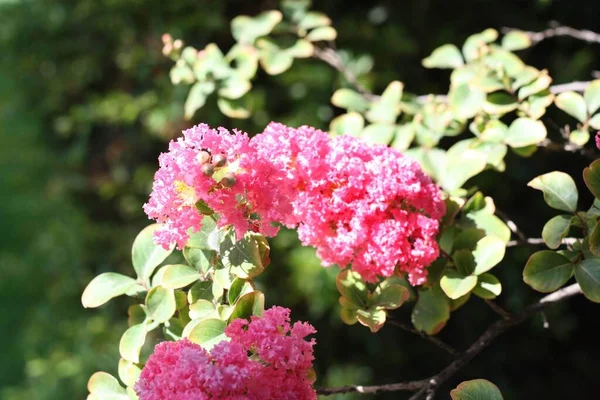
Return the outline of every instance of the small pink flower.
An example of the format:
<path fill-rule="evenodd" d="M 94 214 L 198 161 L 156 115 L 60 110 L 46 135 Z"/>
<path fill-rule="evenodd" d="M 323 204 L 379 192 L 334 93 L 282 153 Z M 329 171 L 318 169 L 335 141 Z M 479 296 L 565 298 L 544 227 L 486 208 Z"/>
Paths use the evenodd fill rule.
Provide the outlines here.
<path fill-rule="evenodd" d="M 598 149 L 600 149 L 600 131 L 598 132 L 597 133 L 595 137 L 595 142 Z"/>

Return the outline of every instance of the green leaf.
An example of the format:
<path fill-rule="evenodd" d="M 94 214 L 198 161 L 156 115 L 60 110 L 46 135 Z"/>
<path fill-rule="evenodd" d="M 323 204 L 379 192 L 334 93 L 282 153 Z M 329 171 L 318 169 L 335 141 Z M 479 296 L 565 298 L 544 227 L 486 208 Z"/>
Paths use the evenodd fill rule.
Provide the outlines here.
<path fill-rule="evenodd" d="M 368 120 L 372 123 L 393 124 L 396 120 L 401 111 L 400 108 L 400 104 L 404 87 L 403 83 L 399 81 L 392 81 L 386 88 L 378 100 L 374 101 L 365 115 Z"/>
<path fill-rule="evenodd" d="M 597 222 L 589 237 L 589 245 L 591 253 L 596 256 L 600 256 L 600 221 L 598 224 Z"/>
<path fill-rule="evenodd" d="M 375 294 L 373 301 L 374 301 L 375 306 L 380 307 L 387 309 L 395 309 L 400 307 L 403 303 L 409 299 L 410 294 L 407 288 L 401 285 L 391 284 L 384 287 L 378 286 L 374 294 Z"/>
<path fill-rule="evenodd" d="M 583 97 L 579 94 L 575 92 L 564 92 L 557 95 L 555 99 L 555 103 L 557 107 L 579 120 L 580 122 L 584 122 L 587 118 L 587 108 L 586 103 Z"/>
<path fill-rule="evenodd" d="M 256 74 L 258 66 L 258 52 L 253 46 L 236 44 L 227 52 L 226 60 L 230 63 L 235 61 L 235 68 L 234 70 L 237 75 L 248 80 L 252 79 Z"/>
<path fill-rule="evenodd" d="M 463 248 L 454 252 L 452 256 L 453 261 L 456 268 L 458 272 L 464 276 L 470 275 L 474 272 L 475 268 L 475 261 L 471 250 Z"/>
<path fill-rule="evenodd" d="M 254 288 L 252 282 L 244 279 L 237 278 L 233 280 L 228 291 L 228 301 L 231 306 L 237 301 L 239 297 L 247 293 L 254 291 Z"/>
<path fill-rule="evenodd" d="M 459 299 L 454 300 L 450 299 L 450 311 L 455 311 L 464 305 L 470 299 L 471 295 L 471 293 L 469 293 L 464 296 L 457 298 Z"/>
<path fill-rule="evenodd" d="M 477 285 L 473 290 L 474 294 L 484 299 L 493 299 L 500 295 L 502 290 L 502 286 L 499 280 L 493 275 L 488 273 L 484 273 L 478 277 Z"/>
<path fill-rule="evenodd" d="M 348 299 L 353 304 L 358 308 L 362 308 L 366 307 L 368 296 L 367 286 L 358 273 L 350 270 L 343 270 L 338 275 L 336 282 L 336 286 L 341 295 Z"/>
<path fill-rule="evenodd" d="M 519 105 L 517 99 L 513 96 L 503 91 L 498 91 L 487 95 L 486 100 L 483 104 L 483 110 L 487 113 L 493 115 L 501 116 L 510 112 L 514 111 Z"/>
<path fill-rule="evenodd" d="M 201 299 L 212 301 L 213 297 L 212 290 L 213 282 L 207 281 L 201 281 L 203 282 L 198 282 L 191 287 L 188 293 L 188 303 L 192 304 L 196 302 Z"/>
<path fill-rule="evenodd" d="M 299 22 L 297 27 L 307 30 L 319 27 L 331 25 L 331 21 L 329 17 L 322 13 L 318 12 L 310 11 L 305 14 L 303 18 Z"/>
<path fill-rule="evenodd" d="M 248 319 L 253 315 L 262 316 L 264 309 L 265 295 L 259 291 L 253 291 L 240 296 L 233 306 L 233 310 L 229 318 L 229 323 L 234 320 L 239 318 Z"/>
<path fill-rule="evenodd" d="M 486 99 L 486 94 L 485 92 L 472 87 L 468 84 L 465 83 L 451 88 L 448 97 L 449 104 L 454 113 L 460 118 L 466 120 L 475 116 L 479 111 L 483 105 Z"/>
<path fill-rule="evenodd" d="M 584 94 L 584 98 L 587 105 L 587 109 L 589 114 L 590 115 L 594 114 L 600 107 L 600 80 L 594 80 L 585 90 Z M 600 129 L 595 127 L 594 127 L 596 129 Z"/>
<path fill-rule="evenodd" d="M 178 289 L 189 285 L 201 278 L 200 274 L 193 268 L 189 266 L 182 264 L 176 264 L 172 265 L 167 265 L 161 281 L 162 286 L 168 289 Z"/>
<path fill-rule="evenodd" d="M 529 157 L 533 155 L 537 150 L 537 145 L 528 145 L 530 146 L 526 146 L 517 148 L 512 148 L 513 152 L 521 157 Z"/>
<path fill-rule="evenodd" d="M 584 168 L 583 173 L 583 177 L 586 185 L 596 199 L 600 199 L 600 160 L 596 160 L 590 164 L 589 167 Z"/>
<path fill-rule="evenodd" d="M 575 130 L 570 132 L 569 137 L 569 141 L 579 146 L 583 146 L 588 142 L 590 138 L 590 133 L 586 130 Z"/>
<path fill-rule="evenodd" d="M 394 138 L 390 146 L 395 149 L 401 152 L 409 148 L 415 136 L 415 131 L 411 123 L 401 125 L 397 125 L 395 133 Z"/>
<path fill-rule="evenodd" d="M 245 279 L 254 278 L 264 271 L 264 268 L 258 244 L 252 235 L 246 234 L 240 241 L 231 240 L 221 251 L 223 264 L 226 268 L 230 268 L 232 273 L 239 278 Z"/>
<path fill-rule="evenodd" d="M 353 325 L 357 323 L 358 321 L 357 309 L 355 308 L 350 308 L 342 307 L 340 314 L 340 316 L 343 322 L 348 325 Z"/>
<path fill-rule="evenodd" d="M 452 400 L 503 400 L 502 394 L 496 385 L 484 379 L 477 379 L 475 380 L 465 381 L 458 385 L 456 389 L 453 389 L 450 393 Z"/>
<path fill-rule="evenodd" d="M 340 115 L 332 120 L 330 124 L 330 130 L 332 134 L 337 135 L 342 135 L 359 136 L 364 127 L 365 122 L 363 116 L 356 112 L 349 112 L 349 113 Z"/>
<path fill-rule="evenodd" d="M 187 337 L 191 342 L 201 345 L 204 349 L 209 350 L 215 345 L 222 341 L 228 339 L 224 332 L 227 325 L 227 322 L 220 319 L 212 318 L 207 318 L 197 322 L 190 331 Z"/>
<path fill-rule="evenodd" d="M 515 51 L 525 49 L 531 46 L 532 44 L 530 36 L 526 33 L 521 31 L 511 31 L 504 35 L 502 39 L 501 44 L 503 48 L 509 51 Z"/>
<path fill-rule="evenodd" d="M 526 85 L 530 83 L 540 76 L 540 71 L 532 66 L 527 66 L 521 70 L 518 74 L 514 76 L 514 80 L 511 86 L 512 90 L 515 91 L 520 88 L 524 85 Z"/>
<path fill-rule="evenodd" d="M 219 96 L 232 100 L 241 98 L 244 95 L 250 90 L 252 86 L 250 82 L 245 78 L 241 76 L 233 73 L 230 77 L 222 81 L 221 85 L 218 92 Z"/>
<path fill-rule="evenodd" d="M 481 56 L 481 48 L 487 44 L 492 42 L 496 40 L 498 36 L 498 32 L 493 29 L 486 29 L 484 32 L 478 33 L 472 35 L 468 37 L 464 44 L 462 48 L 462 52 L 467 62 L 473 61 Z"/>
<path fill-rule="evenodd" d="M 370 105 L 369 101 L 366 99 L 359 93 L 351 89 L 346 88 L 342 88 L 335 91 L 331 99 L 332 104 L 338 107 L 346 109 L 349 111 L 363 112 L 367 111 Z"/>
<path fill-rule="evenodd" d="M 139 357 L 140 351 L 145 342 L 147 332 L 146 325 L 142 323 L 143 324 L 134 325 L 128 328 L 122 336 L 119 345 L 119 351 L 122 358 L 133 363 L 139 363 Z"/>
<path fill-rule="evenodd" d="M 588 122 L 590 126 L 594 129 L 600 130 L 600 113 L 596 114 L 597 115 L 592 116 Z"/>
<path fill-rule="evenodd" d="M 445 294 L 451 299 L 455 300 L 469 293 L 475 286 L 478 280 L 476 276 L 467 276 L 455 270 L 450 269 L 445 272 L 440 281 L 440 285 Z"/>
<path fill-rule="evenodd" d="M 107 272 L 95 277 L 87 286 L 83 293 L 81 301 L 83 306 L 86 308 L 95 308 L 105 303 L 115 297 L 126 294 L 131 289 L 137 285 L 137 281 L 132 278 L 113 272 Z"/>
<path fill-rule="evenodd" d="M 141 231 L 135 239 L 132 248 L 132 263 L 138 277 L 144 282 L 149 282 L 149 279 L 156 267 L 162 263 L 172 252 L 174 248 L 174 243 L 169 249 L 165 249 L 160 245 L 154 244 L 153 237 L 155 231 L 160 228 L 160 224 L 152 224 Z"/>
<path fill-rule="evenodd" d="M 511 123 L 505 138 L 505 143 L 514 148 L 523 147 L 540 143 L 542 141 L 546 138 L 547 134 L 546 128 L 542 122 L 522 117 L 523 118 L 518 118 Z"/>
<path fill-rule="evenodd" d="M 472 149 L 458 151 L 458 143 L 449 149 L 445 156 L 447 160 L 445 165 L 439 165 L 441 176 L 438 181 L 439 185 L 448 191 L 451 192 L 462 187 L 467 180 L 484 170 L 487 163 L 487 158 L 485 154 L 479 151 Z"/>
<path fill-rule="evenodd" d="M 459 49 L 454 45 L 450 44 L 446 44 L 439 47 L 432 52 L 430 56 L 422 60 L 422 65 L 426 68 L 446 68 L 453 69 L 464 65 L 463 59 Z"/>
<path fill-rule="evenodd" d="M 554 171 L 537 177 L 530 181 L 527 185 L 533 188 L 542 191 L 546 202 L 550 207 L 564 211 L 573 212 L 577 211 L 578 192 L 574 180 L 567 174 L 562 172 Z M 585 177 L 585 169 L 584 174 Z"/>
<path fill-rule="evenodd" d="M 231 22 L 231 29 L 232 35 L 238 43 L 253 44 L 257 38 L 268 35 L 282 19 L 281 11 L 271 10 L 263 12 L 255 17 L 250 17 L 243 15 L 235 17 Z"/>
<path fill-rule="evenodd" d="M 202 274 L 206 274 L 212 266 L 212 261 L 215 256 L 216 258 L 216 252 L 213 250 L 207 250 L 199 248 L 185 247 L 183 251 L 183 255 L 186 260 L 194 269 Z"/>
<path fill-rule="evenodd" d="M 548 250 L 544 250 L 535 253 L 530 257 L 526 264 L 523 274 L 523 278 L 525 282 L 534 289 L 540 292 L 546 293 L 555 291 L 567 282 L 573 274 L 573 264 L 564 256 L 553 251 Z"/>
<path fill-rule="evenodd" d="M 189 232 L 190 236 L 187 243 L 186 242 L 186 247 L 195 248 L 199 248 L 208 250 L 218 250 L 218 246 L 216 249 L 212 247 L 208 242 L 208 238 L 210 233 L 218 229 L 216 225 L 216 221 L 210 216 L 203 217 L 201 228 L 196 232 Z"/>
<path fill-rule="evenodd" d="M 545 90 L 548 89 L 552 81 L 552 78 L 548 76 L 547 70 L 542 71 L 540 76 L 532 82 L 527 85 L 521 87 L 518 92 L 518 99 L 523 100 L 530 96 Z"/>
<path fill-rule="evenodd" d="M 376 144 L 381 144 L 388 145 L 391 141 L 394 135 L 395 131 L 395 125 L 379 124 L 378 123 L 369 125 L 362 131 L 361 136 L 367 143 Z"/>
<path fill-rule="evenodd" d="M 307 34 L 306 39 L 312 42 L 321 41 L 332 41 L 336 39 L 337 35 L 337 31 L 333 27 L 329 26 L 322 26 L 324 27 L 319 27 L 312 30 Z"/>
<path fill-rule="evenodd" d="M 209 317 L 217 317 L 216 308 L 212 302 L 204 299 L 201 299 L 190 305 L 189 310 L 189 317 L 192 319 L 203 319 Z"/>
<path fill-rule="evenodd" d="M 440 288 L 435 287 L 427 290 L 420 290 L 418 298 L 411 317 L 413 324 L 417 330 L 425 332 L 430 335 L 434 335 L 443 329 L 450 317 L 450 307 L 448 299 Z"/>
<path fill-rule="evenodd" d="M 572 216 L 568 215 L 558 215 L 549 220 L 544 226 L 542 232 L 542 237 L 549 248 L 553 249 L 557 249 L 560 245 L 562 241 L 567 235 L 569 231 Z"/>
<path fill-rule="evenodd" d="M 105 372 L 96 372 L 89 379 L 87 387 L 89 392 L 100 400 L 129 400 L 126 390 L 119 384 L 118 380 L 111 375 Z"/>
<path fill-rule="evenodd" d="M 176 303 L 174 293 L 172 289 L 168 289 L 161 286 L 157 286 L 150 290 L 146 298 L 146 305 L 150 316 L 155 322 L 164 323 L 170 319 L 176 311 Z"/>
<path fill-rule="evenodd" d="M 600 303 L 600 258 L 593 258 L 585 259 L 575 266 L 575 277 L 581 288 L 585 297 L 594 302 Z"/>
<path fill-rule="evenodd" d="M 234 100 L 221 97 L 217 100 L 217 104 L 220 111 L 225 115 L 231 118 L 240 119 L 244 119 L 248 118 L 251 114 L 250 107 L 251 109 L 251 104 L 250 97 L 246 95 L 238 99 Z"/>
<path fill-rule="evenodd" d="M 184 114 L 185 118 L 189 120 L 193 117 L 195 112 L 199 109 L 204 106 L 207 98 L 214 90 L 215 86 L 214 82 L 208 81 L 197 81 L 191 88 L 185 103 L 184 108 Z"/>
<path fill-rule="evenodd" d="M 118 371 L 119 377 L 123 383 L 127 386 L 134 386 L 137 381 L 138 381 L 141 371 L 140 367 L 139 367 L 132 362 L 121 358 L 118 365 Z"/>
<path fill-rule="evenodd" d="M 364 326 L 368 326 L 372 333 L 375 333 L 381 329 L 385 323 L 387 315 L 386 311 L 378 308 L 372 308 L 367 310 L 360 309 L 356 311 L 358 321 Z"/>
<path fill-rule="evenodd" d="M 477 228 L 483 231 L 485 235 L 494 236 L 500 239 L 505 243 L 506 243 L 510 240 L 511 232 L 507 225 L 499 218 L 485 210 L 479 210 L 481 211 L 472 212 L 466 215 L 467 219 L 472 221 Z"/>
<path fill-rule="evenodd" d="M 501 262 L 505 254 L 506 244 L 503 240 L 495 236 L 486 236 L 478 241 L 475 249 L 473 252 L 475 263 L 474 275 L 479 275 L 488 271 Z"/>

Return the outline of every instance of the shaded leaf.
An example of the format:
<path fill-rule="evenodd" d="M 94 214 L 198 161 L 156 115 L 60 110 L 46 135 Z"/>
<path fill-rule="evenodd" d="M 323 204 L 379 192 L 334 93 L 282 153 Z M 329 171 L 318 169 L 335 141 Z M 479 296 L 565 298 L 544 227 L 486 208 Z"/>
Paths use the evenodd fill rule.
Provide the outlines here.
<path fill-rule="evenodd" d="M 107 272 L 95 277 L 87 286 L 82 295 L 82 305 L 87 308 L 92 308 L 97 307 L 105 303 L 115 297 L 126 294 L 130 289 L 137 285 L 137 281 L 132 278 L 113 272 Z"/>
<path fill-rule="evenodd" d="M 523 281 L 536 290 L 545 293 L 553 292 L 562 286 L 569 280 L 573 273 L 573 265 L 568 258 L 553 251 L 545 250 L 534 253 L 526 263 L 523 273 Z"/>
<path fill-rule="evenodd" d="M 417 330 L 425 332 L 430 335 L 434 335 L 443 329 L 450 317 L 450 307 L 448 299 L 440 288 L 434 288 L 426 290 L 420 290 L 418 298 L 411 317 L 413 324 Z"/>
<path fill-rule="evenodd" d="M 593 257 L 584 260 L 575 266 L 575 277 L 580 286 L 585 297 L 594 302 L 600 303 L 600 258 Z"/>
<path fill-rule="evenodd" d="M 568 215 L 558 215 L 549 220 L 544 226 L 542 232 L 542 237 L 549 248 L 554 249 L 558 248 L 563 240 L 567 235 L 569 231 L 572 216 Z"/>
<path fill-rule="evenodd" d="M 586 185 L 596 199 L 600 199 L 600 160 L 596 160 L 590 164 L 589 167 L 584 168 L 583 175 Z"/>
<path fill-rule="evenodd" d="M 503 400 L 503 396 L 497 386 L 487 380 L 481 379 L 477 379 L 475 380 L 465 381 L 460 384 L 454 389 L 450 393 L 452 400 Z"/>
<path fill-rule="evenodd" d="M 493 275 L 488 273 L 483 274 L 478 276 L 477 284 L 473 290 L 473 293 L 479 297 L 486 299 L 493 299 L 500 295 L 502 290 L 502 286 L 499 280 Z"/>
<path fill-rule="evenodd" d="M 575 212 L 577 208 L 578 194 L 574 180 L 567 174 L 562 172 L 554 171 L 537 177 L 530 181 L 527 185 L 533 188 L 542 191 L 546 202 L 550 207 L 564 211 Z"/>

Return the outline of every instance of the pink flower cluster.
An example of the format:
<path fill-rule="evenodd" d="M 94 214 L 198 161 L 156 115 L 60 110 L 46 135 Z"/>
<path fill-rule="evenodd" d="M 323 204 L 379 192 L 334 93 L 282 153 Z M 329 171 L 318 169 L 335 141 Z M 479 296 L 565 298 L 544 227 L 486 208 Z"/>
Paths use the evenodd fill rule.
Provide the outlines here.
<path fill-rule="evenodd" d="M 243 319 L 234 320 L 226 329 L 226 334 L 231 340 L 220 342 L 209 353 L 201 347 L 186 340 L 174 342 L 164 342 L 158 345 L 143 369 L 135 388 L 140 400 L 232 400 L 316 400 L 316 393 L 312 387 L 312 370 L 314 338 L 306 342 L 305 337 L 316 332 L 309 323 L 296 322 L 292 327 L 289 321 L 290 310 L 282 307 L 273 307 L 264 313 L 263 318 L 252 317 L 251 323 Z"/>
<path fill-rule="evenodd" d="M 156 240 L 166 246 L 175 240 L 181 248 L 186 242 L 188 229 L 198 230 L 202 219 L 194 204 L 199 198 L 220 214 L 219 225 L 233 224 L 239 236 L 250 229 L 271 237 L 278 231 L 272 224 L 278 222 L 292 228 L 297 228 L 302 244 L 314 246 L 324 265 L 350 266 L 367 280 L 374 281 L 379 276 L 390 276 L 399 271 L 407 273 L 412 285 L 422 284 L 426 277 L 426 267 L 438 257 L 438 248 L 435 238 L 445 209 L 440 190 L 413 160 L 386 146 L 370 145 L 360 139 L 348 136 L 330 137 L 322 131 L 306 126 L 295 129 L 273 122 L 263 132 L 249 140 L 246 134 L 237 133 L 230 135 L 223 129 L 216 131 L 202 125 L 184 132 L 184 138 L 171 144 L 170 152 L 161 156 L 161 169 L 157 172 L 154 190 L 145 209 L 149 216 L 166 225 Z M 196 158 L 201 150 L 226 154 L 228 163 L 237 165 L 235 186 L 226 187 L 202 173 Z M 193 194 L 189 202 L 174 182 L 184 182 Z"/>

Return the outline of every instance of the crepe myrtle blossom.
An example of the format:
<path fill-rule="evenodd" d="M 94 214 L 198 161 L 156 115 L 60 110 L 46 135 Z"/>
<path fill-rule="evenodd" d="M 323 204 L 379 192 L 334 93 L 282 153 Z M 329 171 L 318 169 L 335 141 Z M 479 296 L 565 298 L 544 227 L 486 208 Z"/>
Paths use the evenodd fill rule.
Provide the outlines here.
<path fill-rule="evenodd" d="M 313 388 L 312 369 L 314 339 L 307 341 L 305 337 L 316 332 L 310 324 L 301 322 L 290 324 L 290 310 L 282 307 L 272 307 L 264 312 L 264 316 L 260 317 L 253 316 L 251 320 L 239 319 L 235 320 L 227 327 L 225 332 L 229 340 L 222 341 L 209 351 L 185 339 L 174 342 L 163 342 L 158 345 L 141 372 L 140 378 L 134 387 L 140 400 L 278 400 L 284 399 L 297 400 L 313 400 L 317 398 Z"/>
<path fill-rule="evenodd" d="M 315 247 L 324 265 L 350 266 L 367 280 L 374 281 L 380 276 L 387 277 L 399 272 L 407 274 L 412 285 L 424 283 L 427 273 L 426 267 L 437 258 L 439 250 L 435 240 L 445 208 L 441 192 L 415 161 L 386 146 L 369 144 L 358 138 L 347 136 L 330 137 L 327 133 L 308 126 L 293 128 L 277 123 L 270 123 L 264 131 L 250 140 L 246 134 L 236 131 L 232 134 L 220 127 L 217 131 L 203 124 L 184 132 L 184 137 L 171 143 L 169 152 L 160 156 L 160 168 L 156 175 L 153 192 L 145 210 L 150 217 L 165 225 L 157 234 L 156 240 L 165 246 L 173 242 L 183 248 L 190 232 L 200 229 L 202 215 L 197 206 L 199 202 L 219 214 L 219 226 L 232 225 L 240 238 L 249 229 L 270 237 L 277 233 L 277 223 L 296 229 L 303 244 Z M 231 180 L 217 180 L 215 170 L 226 168 Z"/>

